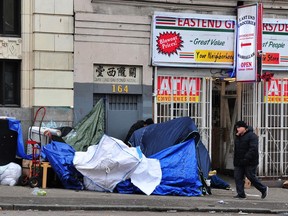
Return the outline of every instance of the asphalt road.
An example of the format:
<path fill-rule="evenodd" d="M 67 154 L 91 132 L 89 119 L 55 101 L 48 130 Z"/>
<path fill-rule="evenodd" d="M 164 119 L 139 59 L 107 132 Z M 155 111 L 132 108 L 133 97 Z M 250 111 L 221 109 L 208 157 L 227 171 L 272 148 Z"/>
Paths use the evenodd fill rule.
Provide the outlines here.
<path fill-rule="evenodd" d="M 28 216 L 26 215 L 33 216 L 60 216 L 58 215 L 65 216 L 133 216 L 137 215 L 142 216 L 239 216 L 244 215 L 259 216 L 263 216 L 263 214 L 251 213 L 240 212 L 236 213 L 216 212 L 212 211 L 208 212 L 179 212 L 175 211 L 159 212 L 147 212 L 139 211 L 135 212 L 131 211 L 36 211 L 29 210 L 25 211 L 0 211 L 0 215 L 11 216 Z M 277 214 L 279 216 L 284 216 L 288 215 L 288 214 Z M 264 216 L 274 215 L 276 214 L 264 214 L 266 215 Z"/>

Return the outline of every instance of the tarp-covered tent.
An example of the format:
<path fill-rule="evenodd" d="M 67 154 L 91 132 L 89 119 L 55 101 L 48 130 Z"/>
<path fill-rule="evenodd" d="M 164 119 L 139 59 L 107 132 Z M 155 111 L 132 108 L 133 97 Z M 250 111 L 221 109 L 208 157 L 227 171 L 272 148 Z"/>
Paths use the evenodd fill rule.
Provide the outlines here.
<path fill-rule="evenodd" d="M 182 118 L 177 118 L 166 122 L 155 124 L 150 125 L 139 129 L 134 132 L 129 140 L 130 145 L 134 147 L 139 146 L 146 157 L 148 157 L 158 152 L 171 146 L 179 143 L 190 138 L 199 139 L 199 135 L 197 131 L 197 127 L 192 119 L 188 117 L 180 117 Z M 193 137 L 196 133 L 197 137 Z M 198 142 L 198 140 L 195 141 Z"/>
<path fill-rule="evenodd" d="M 103 99 L 100 99 L 90 112 L 90 113 L 85 116 L 65 137 L 62 137 L 64 141 L 70 145 L 77 151 L 86 151 L 89 146 L 92 145 L 97 144 L 100 140 L 104 133 L 104 103 Z"/>
<path fill-rule="evenodd" d="M 132 182 L 139 187 L 142 191 L 148 195 L 152 193 L 155 188 L 161 181 L 162 175 L 160 164 L 157 159 L 149 159 L 144 156 L 139 148 L 130 148 L 122 141 L 108 136 L 104 134 L 98 144 L 89 146 L 87 152 L 75 152 L 72 146 L 62 142 L 53 141 L 43 147 L 42 156 L 50 162 L 51 166 L 59 178 L 65 189 L 75 189 L 80 190 L 85 189 L 90 190 L 112 192 L 118 183 L 128 178 L 132 179 Z"/>
<path fill-rule="evenodd" d="M 161 165 L 162 174 L 162 178 L 161 182 L 152 193 L 154 195 L 168 195 L 191 196 L 198 196 L 203 194 L 201 188 L 202 184 L 199 177 L 198 166 L 197 162 L 195 140 L 192 138 L 182 143 L 175 145 L 173 145 L 155 154 L 150 156 L 149 158 L 154 158 L 159 160 Z M 139 189 L 128 180 L 126 180 L 118 184 L 116 188 L 119 193 L 124 193 L 128 194 L 135 193 L 142 193 Z"/>
<path fill-rule="evenodd" d="M 129 147 L 119 140 L 104 135 L 98 144 L 89 147 L 87 152 L 75 152 L 72 147 L 65 143 L 53 142 L 44 147 L 44 153 L 66 189 L 81 189 L 82 183 L 76 170 L 83 174 L 85 189 L 100 191 L 114 191 L 116 185 L 116 191 L 123 193 L 129 193 L 133 192 L 160 195 L 198 196 L 202 194 L 201 188 L 202 184 L 200 180 L 199 176 L 196 152 L 195 139 L 190 139 L 184 142 L 165 149 L 147 158 L 142 153 L 139 147 Z"/>
<path fill-rule="evenodd" d="M 208 174 L 211 168 L 210 156 L 206 148 L 202 142 L 198 131 L 197 127 L 194 122 L 190 117 L 181 117 L 166 122 L 150 125 L 137 130 L 133 133 L 129 141 L 130 145 L 134 147 L 139 146 L 146 157 L 148 157 L 176 144 L 177 144 L 189 139 L 194 139 L 196 147 L 197 160 L 200 172 L 202 172 L 204 178 L 208 179 Z"/>
<path fill-rule="evenodd" d="M 129 178 L 130 178 L 134 185 L 137 185 L 138 188 L 146 194 L 149 195 L 153 192 L 156 186 L 160 183 L 162 176 L 159 160 L 155 159 L 147 158 L 141 152 L 140 148 L 130 148 L 122 141 L 104 134 L 98 145 L 89 146 L 88 151 L 84 152 L 76 152 L 73 161 L 73 163 L 78 171 L 83 174 L 85 188 L 89 190 L 113 192 L 116 185 L 120 182 Z"/>
<path fill-rule="evenodd" d="M 182 117 L 162 123 L 150 125 L 135 131 L 132 135 L 129 141 L 132 146 L 131 150 L 142 154 L 149 159 L 154 159 L 160 162 L 162 174 L 160 183 L 157 187 L 145 194 L 169 195 L 194 196 L 201 195 L 206 187 L 205 180 L 208 176 L 210 169 L 210 158 L 207 149 L 201 141 L 199 133 L 193 120 L 188 117 Z M 95 136 L 95 129 L 97 124 L 97 120 L 92 118 L 97 111 L 93 109 L 95 111 L 90 113 L 91 119 L 86 117 L 86 122 L 82 122 L 83 128 L 90 128 L 87 130 L 80 131 L 90 138 L 83 143 L 89 148 L 86 154 L 82 144 L 81 146 L 82 150 L 75 150 L 73 145 L 66 149 L 70 144 L 68 141 L 65 148 L 61 145 L 57 147 L 55 142 L 47 145 L 45 153 L 54 170 L 58 170 L 59 176 L 63 175 L 69 178 L 63 180 L 67 188 L 77 186 L 83 184 L 72 177 L 78 172 L 70 168 L 74 165 L 78 166 L 84 177 L 84 181 L 88 179 L 90 184 L 97 190 L 114 191 L 116 183 L 117 184 L 116 191 L 123 193 L 143 193 L 140 187 L 133 183 L 133 178 L 127 179 L 132 176 L 134 170 L 126 171 L 122 166 L 125 162 L 113 155 L 114 148 L 123 149 L 128 148 L 123 142 L 114 138 L 109 139 L 115 143 L 110 143 L 103 145 L 91 138 L 91 134 Z M 116 178 L 116 181 L 111 182 L 110 187 L 106 187 L 105 182 L 110 175 L 111 169 L 121 178 Z M 79 160 L 72 165 L 76 151 L 88 155 Z M 99 170 L 110 173 L 101 175 L 95 174 L 94 167 L 101 166 Z M 140 185 L 147 185 L 146 178 L 138 178 Z M 123 151 L 119 151 L 119 154 L 129 154 L 128 150 Z M 146 169 L 153 169 L 154 167 L 146 163 Z M 82 142 L 81 137 L 77 137 L 76 142 Z M 93 162 L 87 159 L 93 154 Z M 70 181 L 72 182 L 72 186 L 65 183 Z M 101 158 L 96 155 L 102 152 Z M 139 157 L 135 162 L 137 165 L 139 159 L 142 161 Z M 106 148 L 111 144 L 113 148 Z M 103 134 L 102 138 L 107 136 Z M 77 130 L 77 136 L 79 131 Z M 143 170 L 141 172 L 148 171 Z"/>

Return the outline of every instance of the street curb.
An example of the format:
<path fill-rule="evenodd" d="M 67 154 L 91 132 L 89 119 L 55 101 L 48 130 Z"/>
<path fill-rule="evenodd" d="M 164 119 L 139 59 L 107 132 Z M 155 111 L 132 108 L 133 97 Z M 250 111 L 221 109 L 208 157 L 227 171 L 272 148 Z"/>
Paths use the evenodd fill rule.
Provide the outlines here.
<path fill-rule="evenodd" d="M 0 209 L 3 210 L 14 210 L 14 205 L 12 204 L 0 203 Z"/>
<path fill-rule="evenodd" d="M 113 205 L 115 206 L 107 205 L 77 205 L 79 206 L 71 205 L 58 205 L 30 204 L 10 204 L 0 203 L 2 210 L 17 210 L 22 211 L 26 210 L 49 211 L 74 211 L 78 210 L 91 211 L 137 211 L 163 212 L 219 212 L 236 213 L 240 212 L 251 213 L 260 213 L 265 214 L 270 213 L 275 214 L 284 213 L 288 213 L 288 211 L 283 209 L 284 210 L 274 210 L 259 208 L 235 208 L 213 207 L 200 207 L 196 208 L 178 207 L 169 207 L 147 206 L 131 206 Z"/>

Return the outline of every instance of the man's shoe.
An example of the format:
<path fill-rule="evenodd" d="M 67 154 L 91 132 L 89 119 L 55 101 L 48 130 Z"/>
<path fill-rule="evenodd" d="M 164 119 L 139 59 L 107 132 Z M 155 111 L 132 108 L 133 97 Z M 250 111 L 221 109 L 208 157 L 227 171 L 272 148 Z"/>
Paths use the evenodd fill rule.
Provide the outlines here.
<path fill-rule="evenodd" d="M 235 197 L 234 195 L 233 198 L 238 199 L 246 199 L 246 196 L 240 196 L 238 193 Z"/>
<path fill-rule="evenodd" d="M 268 194 L 268 192 L 269 188 L 267 186 L 266 189 L 263 193 L 262 191 L 261 199 L 265 199 Z"/>

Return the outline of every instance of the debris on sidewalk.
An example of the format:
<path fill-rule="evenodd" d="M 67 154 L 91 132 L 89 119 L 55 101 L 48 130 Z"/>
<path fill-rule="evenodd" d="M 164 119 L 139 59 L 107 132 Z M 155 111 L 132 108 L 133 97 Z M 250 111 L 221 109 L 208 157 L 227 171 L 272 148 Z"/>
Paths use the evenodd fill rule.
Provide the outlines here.
<path fill-rule="evenodd" d="M 31 194 L 33 195 L 42 196 L 46 196 L 47 192 L 44 190 L 37 187 L 35 187 L 32 192 Z"/>

